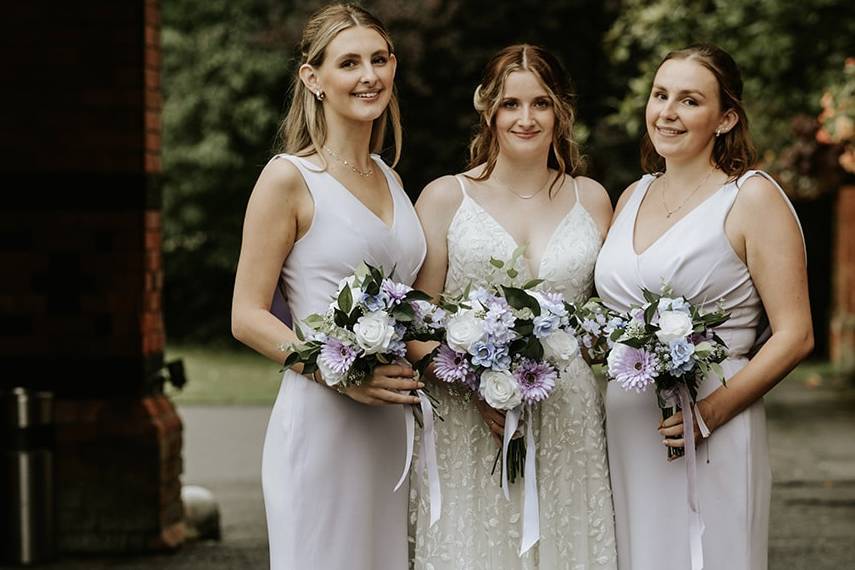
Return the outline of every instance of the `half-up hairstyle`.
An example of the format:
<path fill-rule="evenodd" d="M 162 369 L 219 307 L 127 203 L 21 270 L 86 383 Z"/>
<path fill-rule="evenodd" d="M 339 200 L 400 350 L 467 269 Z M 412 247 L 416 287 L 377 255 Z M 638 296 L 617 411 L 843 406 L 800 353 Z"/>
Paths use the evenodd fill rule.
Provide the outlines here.
<path fill-rule="evenodd" d="M 575 175 L 582 172 L 583 164 L 579 148 L 574 136 L 575 114 L 572 91 L 569 77 L 558 59 L 542 47 L 526 44 L 517 44 L 502 49 L 487 64 L 480 85 L 475 89 L 474 106 L 481 116 L 479 130 L 470 143 L 469 169 L 481 164 L 486 165 L 482 173 L 475 179 L 482 180 L 489 178 L 495 167 L 499 152 L 499 145 L 495 130 L 495 116 L 502 100 L 507 76 L 516 71 L 530 71 L 539 81 L 551 99 L 556 118 L 552 143 L 548 158 L 548 167 L 558 171 L 558 175 L 549 187 L 550 196 L 556 184 L 563 180 L 565 174 Z"/>
<path fill-rule="evenodd" d="M 656 69 L 670 59 L 695 61 L 710 71 L 715 77 L 719 86 L 720 111 L 724 112 L 731 110 L 736 113 L 738 120 L 733 128 L 715 138 L 712 154 L 713 163 L 731 178 L 738 178 L 752 167 L 757 159 L 757 153 L 750 135 L 748 118 L 742 102 L 743 84 L 741 73 L 733 58 L 721 48 L 712 44 L 696 44 L 685 48 L 669 52 Z M 664 159 L 657 152 L 646 131 L 641 142 L 641 167 L 647 173 L 662 172 L 665 168 Z"/>
<path fill-rule="evenodd" d="M 395 52 L 388 33 L 380 20 L 362 8 L 351 4 L 335 4 L 324 8 L 312 16 L 304 27 L 301 41 L 299 45 L 300 56 L 291 89 L 291 102 L 287 115 L 280 128 L 281 149 L 287 153 L 305 156 L 316 153 L 323 158 L 321 150 L 326 141 L 327 130 L 322 103 L 317 101 L 314 94 L 304 85 L 299 76 L 299 68 L 306 63 L 317 69 L 323 64 L 328 45 L 341 31 L 354 27 L 362 27 L 374 30 L 385 40 L 390 54 Z M 391 122 L 395 148 L 393 166 L 399 161 L 402 144 L 402 133 L 396 89 L 392 85 L 392 94 L 387 109 L 373 122 L 369 148 L 371 153 L 381 153 L 387 126 L 387 122 Z"/>

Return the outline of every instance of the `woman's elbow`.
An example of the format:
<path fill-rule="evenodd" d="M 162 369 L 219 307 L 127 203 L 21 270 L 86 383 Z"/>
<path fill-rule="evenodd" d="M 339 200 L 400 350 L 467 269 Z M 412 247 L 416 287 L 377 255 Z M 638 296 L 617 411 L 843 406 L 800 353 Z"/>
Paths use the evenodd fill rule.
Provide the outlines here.
<path fill-rule="evenodd" d="M 245 328 L 241 318 L 239 312 L 233 309 L 231 317 L 231 331 L 233 338 L 245 344 L 244 337 Z"/>
<path fill-rule="evenodd" d="M 801 362 L 810 356 L 813 351 L 815 343 L 812 325 L 809 324 L 804 330 L 800 332 L 795 340 L 793 348 L 793 354 L 796 356 L 797 362 Z"/>

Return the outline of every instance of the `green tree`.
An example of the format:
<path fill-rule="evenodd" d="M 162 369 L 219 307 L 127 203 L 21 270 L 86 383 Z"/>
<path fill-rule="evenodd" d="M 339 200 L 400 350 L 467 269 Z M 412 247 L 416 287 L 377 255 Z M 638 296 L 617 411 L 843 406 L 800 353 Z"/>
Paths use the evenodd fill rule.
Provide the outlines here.
<path fill-rule="evenodd" d="M 733 56 L 742 70 L 745 85 L 743 97 L 750 118 L 752 135 L 766 163 L 771 163 L 779 152 L 793 139 L 793 119 L 800 114 L 815 116 L 819 113 L 822 90 L 853 50 L 853 9 L 850 1 L 834 0 L 623 0 L 620 13 L 605 40 L 617 75 L 628 78 L 626 94 L 615 103 L 615 112 L 609 119 L 610 124 L 622 126 L 628 134 L 637 139 L 643 127 L 643 110 L 656 67 L 667 51 L 703 41 L 718 44 Z"/>

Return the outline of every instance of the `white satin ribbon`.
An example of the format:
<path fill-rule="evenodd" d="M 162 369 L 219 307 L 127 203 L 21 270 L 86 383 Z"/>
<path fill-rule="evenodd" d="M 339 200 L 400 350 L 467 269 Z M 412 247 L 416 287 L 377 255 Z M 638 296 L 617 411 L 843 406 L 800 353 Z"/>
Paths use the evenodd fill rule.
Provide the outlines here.
<path fill-rule="evenodd" d="M 506 499 L 510 500 L 508 477 L 508 447 L 518 427 L 521 413 L 521 406 L 517 406 L 519 407 L 506 411 L 503 441 L 502 454 L 502 489 Z"/>
<path fill-rule="evenodd" d="M 520 552 L 520 556 L 526 553 L 539 539 L 539 504 L 536 475 L 536 445 L 533 430 L 533 419 L 530 405 L 527 409 L 528 418 L 526 432 L 526 455 L 524 472 L 525 486 L 523 525 L 523 534 Z"/>
<path fill-rule="evenodd" d="M 689 535 L 692 570 L 702 570 L 704 565 L 703 556 L 702 538 L 705 528 L 701 515 L 697 491 L 697 469 L 694 430 L 693 413 L 688 388 L 684 383 L 680 383 L 678 390 L 680 405 L 683 412 L 683 427 L 687 474 L 687 483 L 689 514 Z"/>
<path fill-rule="evenodd" d="M 436 523 L 441 516 L 441 489 L 438 472 L 438 465 L 436 455 L 436 446 L 435 421 L 430 400 L 422 390 L 417 390 L 423 419 L 423 429 L 421 451 L 416 467 L 418 484 L 421 490 L 421 479 L 426 465 L 428 469 L 430 514 L 430 526 Z M 412 460 L 415 426 L 415 420 L 411 405 L 406 405 L 405 410 L 405 417 L 407 432 L 407 454 L 404 471 L 395 489 L 396 492 L 406 479 L 409 472 Z"/>
<path fill-rule="evenodd" d="M 519 555 L 523 556 L 539 539 L 539 503 L 537 490 L 536 467 L 536 445 L 534 437 L 531 408 L 527 406 L 528 419 L 526 426 L 526 456 L 523 475 L 524 481 L 523 530 Z M 502 454 L 502 489 L 506 499 L 510 499 L 508 476 L 508 447 L 519 425 L 523 408 L 520 406 L 506 412 Z"/>

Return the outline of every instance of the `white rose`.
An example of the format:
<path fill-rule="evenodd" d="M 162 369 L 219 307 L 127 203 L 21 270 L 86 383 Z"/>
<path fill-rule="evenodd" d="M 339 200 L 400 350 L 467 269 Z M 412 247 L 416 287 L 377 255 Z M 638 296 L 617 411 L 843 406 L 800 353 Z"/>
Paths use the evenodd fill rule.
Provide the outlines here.
<path fill-rule="evenodd" d="M 665 311 L 660 314 L 659 325 L 660 329 L 656 334 L 660 341 L 667 344 L 672 341 L 682 339 L 689 335 L 693 329 L 692 321 L 689 315 L 681 311 Z"/>
<path fill-rule="evenodd" d="M 324 381 L 328 386 L 334 386 L 338 384 L 346 377 L 346 373 L 339 374 L 327 366 L 320 357 L 316 362 L 319 370 Z"/>
<path fill-rule="evenodd" d="M 557 330 L 541 340 L 545 357 L 549 360 L 563 364 L 567 364 L 579 354 L 579 346 L 577 340 L 573 335 L 561 330 Z"/>
<path fill-rule="evenodd" d="M 357 340 L 357 344 L 364 350 L 365 354 L 374 354 L 388 352 L 392 340 L 395 334 L 394 322 L 384 311 L 370 312 L 360 317 L 354 326 L 354 332 Z"/>
<path fill-rule="evenodd" d="M 510 410 L 520 405 L 523 400 L 516 381 L 512 375 L 507 372 L 489 370 L 482 373 L 479 391 L 482 396 L 491 407 L 501 410 Z"/>
<path fill-rule="evenodd" d="M 473 311 L 464 310 L 457 313 L 448 319 L 446 327 L 446 339 L 449 346 L 457 352 L 466 353 L 474 343 L 482 339 L 484 335 L 484 329 L 483 322 L 476 317 Z"/>

